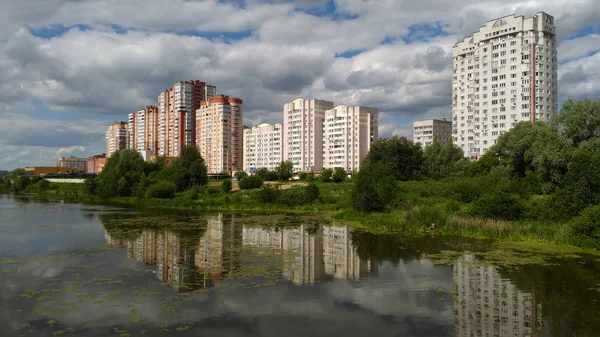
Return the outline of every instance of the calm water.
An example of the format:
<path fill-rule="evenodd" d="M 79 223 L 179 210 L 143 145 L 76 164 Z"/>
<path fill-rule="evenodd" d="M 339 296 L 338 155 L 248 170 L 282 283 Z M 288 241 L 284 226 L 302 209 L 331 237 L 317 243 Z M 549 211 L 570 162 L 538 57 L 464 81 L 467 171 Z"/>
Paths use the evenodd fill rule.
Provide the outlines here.
<path fill-rule="evenodd" d="M 544 253 L 506 247 L 489 242 L 441 239 L 431 236 L 414 239 L 352 231 L 343 225 L 294 216 L 256 216 L 237 214 L 136 213 L 109 207 L 37 202 L 0 195 L 0 336 L 357 336 L 600 336 L 600 263 L 598 257 Z"/>

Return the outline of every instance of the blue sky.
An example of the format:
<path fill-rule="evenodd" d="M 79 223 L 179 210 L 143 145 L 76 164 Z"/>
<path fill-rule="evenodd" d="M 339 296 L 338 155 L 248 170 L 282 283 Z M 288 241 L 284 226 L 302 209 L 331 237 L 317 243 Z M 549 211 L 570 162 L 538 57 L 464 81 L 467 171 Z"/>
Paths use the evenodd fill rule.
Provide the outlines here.
<path fill-rule="evenodd" d="M 540 2 L 516 0 L 504 2 L 462 0 L 456 4 L 440 0 L 309 0 L 280 2 L 263 0 L 205 1 L 174 0 L 168 4 L 158 1 L 32 0 L 25 4 L 11 1 L 0 16 L 0 117 L 13 122 L 0 124 L 0 170 L 32 165 L 53 165 L 59 155 L 89 156 L 103 152 L 105 127 L 113 121 L 126 119 L 128 113 L 156 103 L 158 93 L 179 80 L 198 79 L 217 86 L 218 92 L 244 99 L 244 121 L 248 126 L 264 122 L 280 122 L 282 105 L 297 97 L 330 99 L 336 104 L 373 106 L 381 110 L 380 134 L 411 136 L 411 122 L 417 119 L 451 117 L 451 47 L 461 37 L 469 35 L 486 21 L 513 13 L 530 16 L 541 10 L 555 16 L 559 42 L 559 94 L 561 101 L 567 98 L 600 98 L 600 25 L 600 9 L 594 0 L 581 0 L 576 3 L 560 0 L 540 6 Z"/>

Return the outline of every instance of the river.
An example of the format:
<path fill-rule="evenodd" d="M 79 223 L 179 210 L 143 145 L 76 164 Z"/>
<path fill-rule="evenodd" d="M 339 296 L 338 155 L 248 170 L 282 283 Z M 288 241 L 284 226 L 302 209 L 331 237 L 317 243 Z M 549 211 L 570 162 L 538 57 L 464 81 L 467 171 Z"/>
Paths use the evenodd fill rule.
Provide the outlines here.
<path fill-rule="evenodd" d="M 569 252 L 560 247 L 543 248 L 455 238 L 441 238 L 431 234 L 413 238 L 356 231 L 344 225 L 313 216 L 212 213 L 139 212 L 107 206 L 55 203 L 0 195 L 0 336 L 287 336 L 458 336 L 462 337 L 527 336 L 600 336 L 600 256 Z"/>

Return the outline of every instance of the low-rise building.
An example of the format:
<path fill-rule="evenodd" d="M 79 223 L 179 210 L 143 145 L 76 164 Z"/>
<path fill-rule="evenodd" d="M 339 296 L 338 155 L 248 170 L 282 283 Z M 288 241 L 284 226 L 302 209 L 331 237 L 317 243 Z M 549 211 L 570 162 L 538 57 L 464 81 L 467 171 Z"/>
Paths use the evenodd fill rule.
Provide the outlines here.
<path fill-rule="evenodd" d="M 433 119 L 423 120 L 413 122 L 413 140 L 415 143 L 419 143 L 424 147 L 431 145 L 435 141 L 442 144 L 449 143 L 452 139 L 452 121 Z"/>
<path fill-rule="evenodd" d="M 54 166 L 36 166 L 32 167 L 25 167 L 24 170 L 26 175 L 29 176 L 42 177 L 46 175 L 55 174 L 66 174 L 85 173 L 87 169 L 83 168 L 65 168 Z"/>
<path fill-rule="evenodd" d="M 89 173 L 99 174 L 102 170 L 106 162 L 106 154 L 101 154 L 90 157 L 88 157 L 87 160 L 86 172 Z"/>
<path fill-rule="evenodd" d="M 71 157 L 59 157 L 58 161 L 57 162 L 57 167 L 66 168 L 75 168 L 86 169 L 87 167 L 87 158 L 80 158 L 73 156 L 69 156 Z"/>

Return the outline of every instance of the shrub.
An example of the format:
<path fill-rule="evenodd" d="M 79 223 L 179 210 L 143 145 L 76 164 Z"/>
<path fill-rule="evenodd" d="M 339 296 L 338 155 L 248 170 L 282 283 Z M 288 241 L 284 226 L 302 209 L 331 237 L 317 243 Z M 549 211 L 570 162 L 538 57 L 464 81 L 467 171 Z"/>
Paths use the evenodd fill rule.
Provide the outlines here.
<path fill-rule="evenodd" d="M 235 172 L 234 175 L 235 179 L 239 181 L 246 177 L 248 177 L 248 174 L 245 172 L 240 170 L 240 171 Z"/>
<path fill-rule="evenodd" d="M 165 182 L 163 181 L 150 186 L 146 191 L 145 197 L 149 198 L 153 198 L 170 199 L 174 198 L 176 189 L 176 184 L 169 182 Z"/>
<path fill-rule="evenodd" d="M 41 192 L 46 191 L 50 189 L 50 183 L 49 181 L 44 179 L 45 180 L 42 180 L 38 183 L 39 187 L 39 189 Z"/>
<path fill-rule="evenodd" d="M 581 215 L 573 219 L 570 223 L 570 228 L 572 243 L 578 246 L 586 248 L 593 248 L 597 249 L 600 248 L 600 205 L 590 206 L 581 212 Z"/>
<path fill-rule="evenodd" d="M 321 197 L 319 188 L 316 184 L 311 182 L 306 186 L 304 191 L 306 196 L 307 201 L 308 203 L 312 203 L 315 201 L 320 200 Z"/>
<path fill-rule="evenodd" d="M 276 186 L 265 185 L 260 189 L 259 194 L 259 199 L 260 199 L 262 203 L 275 203 L 278 197 L 279 191 Z"/>
<path fill-rule="evenodd" d="M 359 171 L 355 178 L 356 182 L 351 194 L 352 205 L 355 210 L 361 212 L 380 212 L 385 210 L 390 204 L 398 199 L 398 190 L 395 179 L 391 175 L 376 176 L 365 171 Z"/>
<path fill-rule="evenodd" d="M 221 188 L 224 193 L 229 193 L 232 189 L 232 183 L 231 179 L 224 179 L 221 184 Z"/>
<path fill-rule="evenodd" d="M 484 191 L 486 187 L 483 183 L 482 179 L 475 179 L 458 179 L 449 184 L 450 191 L 449 192 L 451 198 L 460 202 L 469 203 L 474 201 L 480 198 Z"/>
<path fill-rule="evenodd" d="M 262 168 L 257 171 L 256 176 L 257 176 L 264 181 L 276 181 L 278 180 L 278 176 L 277 172 L 268 170 L 267 168 Z"/>
<path fill-rule="evenodd" d="M 258 176 L 249 176 L 244 178 L 239 182 L 239 186 L 241 190 L 256 189 L 260 188 L 263 184 L 263 179 L 262 179 Z"/>
<path fill-rule="evenodd" d="M 288 206 L 300 206 L 308 203 L 304 190 L 298 189 L 288 189 L 280 192 L 278 200 L 278 203 Z"/>
<path fill-rule="evenodd" d="M 417 226 L 428 227 L 432 224 L 439 226 L 445 225 L 447 221 L 448 215 L 447 211 L 443 207 L 437 206 L 422 206 L 412 211 L 407 213 L 406 222 L 410 225 Z"/>
<path fill-rule="evenodd" d="M 314 175 L 311 173 L 306 173 L 304 172 L 299 174 L 299 179 L 302 181 L 309 181 L 309 182 L 314 180 Z"/>
<path fill-rule="evenodd" d="M 328 168 L 324 169 L 320 172 L 319 178 L 322 182 L 326 183 L 331 181 L 334 172 L 332 169 Z"/>
<path fill-rule="evenodd" d="M 339 183 L 345 181 L 347 174 L 346 170 L 342 168 L 335 168 L 331 177 L 332 181 L 336 183 Z"/>
<path fill-rule="evenodd" d="M 525 208 L 521 200 L 517 196 L 502 192 L 497 192 L 485 196 L 474 202 L 474 204 L 471 210 L 473 216 L 483 218 L 506 220 L 516 220 L 520 218 Z"/>
<path fill-rule="evenodd" d="M 288 160 L 289 161 L 282 161 L 275 169 L 275 173 L 276 171 L 279 180 L 283 181 L 287 181 L 293 176 L 294 172 L 293 164 L 292 162 Z"/>

